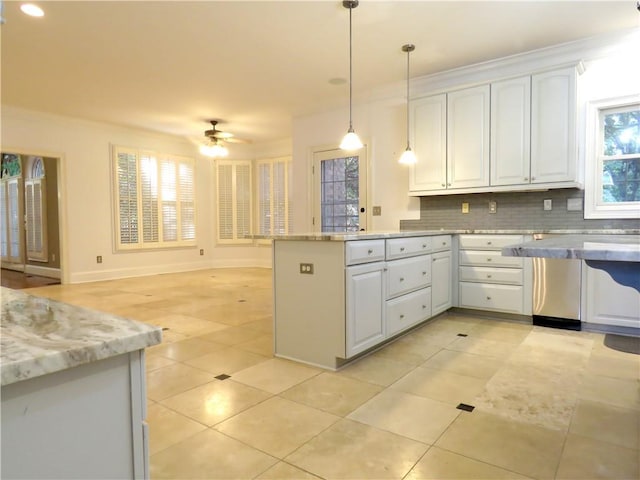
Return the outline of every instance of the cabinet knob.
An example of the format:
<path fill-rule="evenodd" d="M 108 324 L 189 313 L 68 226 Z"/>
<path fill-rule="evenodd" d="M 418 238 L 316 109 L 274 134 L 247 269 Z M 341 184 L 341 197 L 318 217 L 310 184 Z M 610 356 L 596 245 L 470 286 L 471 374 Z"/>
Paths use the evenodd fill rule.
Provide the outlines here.
<path fill-rule="evenodd" d="M 491 300 L 491 297 L 489 296 L 485 297 L 488 299 L 486 300 Z"/>
<path fill-rule="evenodd" d="M 492 275 L 491 274 L 487 274 L 487 278 L 490 278 L 488 279 L 492 278 Z"/>
<path fill-rule="evenodd" d="M 487 258 L 487 262 L 491 262 L 493 260 L 491 258 Z"/>
<path fill-rule="evenodd" d="M 404 318 L 404 314 L 400 314 L 400 317 L 398 318 L 403 319 Z"/>
<path fill-rule="evenodd" d="M 487 245 L 492 245 L 492 243 L 493 242 L 489 241 L 488 240 Z"/>
<path fill-rule="evenodd" d="M 535 181 L 536 178 L 532 176 L 531 179 L 531 181 Z"/>
<path fill-rule="evenodd" d="M 530 178 L 526 177 L 525 176 L 524 181 L 528 181 L 529 179 Z"/>
<path fill-rule="evenodd" d="M 452 184 L 451 183 L 447 183 L 447 186 L 451 186 Z"/>
<path fill-rule="evenodd" d="M 399 281 L 402 282 L 404 281 L 404 278 L 402 277 L 400 277 Z"/>
<path fill-rule="evenodd" d="M 442 244 L 444 246 L 446 246 L 446 241 L 443 241 Z"/>
<path fill-rule="evenodd" d="M 422 309 L 426 309 L 426 305 L 422 305 Z"/>
<path fill-rule="evenodd" d="M 400 251 L 403 252 L 405 249 L 405 247 L 400 247 Z"/>
<path fill-rule="evenodd" d="M 424 249 L 428 247 L 427 246 L 426 244 L 422 244 L 422 248 Z"/>
<path fill-rule="evenodd" d="M 435 262 L 436 260 L 437 259 L 432 257 L 432 261 Z"/>
<path fill-rule="evenodd" d="M 441 185 L 442 187 L 446 187 L 446 186 L 443 182 Z"/>
<path fill-rule="evenodd" d="M 424 271 L 422 272 L 423 276 L 426 276 L 428 274 L 426 273 L 428 272 Z"/>
<path fill-rule="evenodd" d="M 370 255 L 374 252 L 373 251 L 372 249 L 369 249 L 367 253 Z"/>

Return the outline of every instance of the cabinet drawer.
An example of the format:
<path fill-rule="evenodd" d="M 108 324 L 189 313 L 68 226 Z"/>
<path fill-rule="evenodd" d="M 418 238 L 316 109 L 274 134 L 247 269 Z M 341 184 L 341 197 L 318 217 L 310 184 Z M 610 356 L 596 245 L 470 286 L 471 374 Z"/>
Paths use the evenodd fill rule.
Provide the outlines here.
<path fill-rule="evenodd" d="M 521 257 L 506 257 L 501 255 L 500 251 L 490 251 L 460 250 L 459 255 L 459 265 L 497 267 L 522 268 L 524 264 L 524 259 Z"/>
<path fill-rule="evenodd" d="M 431 255 L 422 255 L 422 256 L 396 260 L 388 263 L 387 267 L 388 269 L 387 281 L 388 291 L 388 298 L 394 297 L 420 288 L 425 287 L 431 283 Z"/>
<path fill-rule="evenodd" d="M 408 237 L 404 238 L 400 238 L 388 239 L 386 242 L 386 256 L 387 260 L 412 256 L 430 253 L 431 249 L 431 237 Z"/>
<path fill-rule="evenodd" d="M 461 266 L 459 269 L 459 280 L 470 282 L 493 283 L 519 285 L 523 285 L 523 270 L 514 268 L 498 268 Z"/>
<path fill-rule="evenodd" d="M 386 327 L 387 337 L 392 336 L 419 322 L 428 318 L 431 316 L 431 288 L 429 287 L 399 297 L 386 302 Z"/>
<path fill-rule="evenodd" d="M 499 285 L 482 283 L 460 282 L 459 287 L 459 306 L 462 308 L 467 308 L 498 311 L 519 314 L 523 313 L 523 286 Z"/>
<path fill-rule="evenodd" d="M 523 235 L 474 235 L 464 234 L 459 236 L 459 247 L 462 251 L 463 249 L 478 250 L 501 250 L 503 247 L 523 242 Z"/>
<path fill-rule="evenodd" d="M 381 239 L 379 240 L 362 240 L 345 242 L 345 260 L 347 265 L 351 265 L 377 261 L 384 260 L 385 250 L 385 241 Z"/>
<path fill-rule="evenodd" d="M 452 239 L 451 235 L 443 235 L 439 236 L 435 236 L 431 237 L 432 243 L 432 247 L 431 251 L 434 252 L 449 250 L 451 249 L 451 243 Z"/>

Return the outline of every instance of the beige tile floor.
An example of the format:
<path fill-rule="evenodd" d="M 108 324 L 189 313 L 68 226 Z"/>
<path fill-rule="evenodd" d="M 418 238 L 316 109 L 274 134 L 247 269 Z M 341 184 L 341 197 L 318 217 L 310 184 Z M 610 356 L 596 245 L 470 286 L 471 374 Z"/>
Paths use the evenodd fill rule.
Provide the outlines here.
<path fill-rule="evenodd" d="M 640 479 L 640 357 L 612 350 L 603 344 L 603 335 L 549 329 L 479 317 L 445 314 L 378 351 L 335 373 L 276 358 L 272 356 L 271 271 L 266 269 L 217 269 L 67 286 L 58 285 L 26 290 L 32 293 L 117 314 L 164 327 L 164 342 L 147 350 L 148 421 L 150 426 L 151 478 L 291 479 L 296 478 L 357 479 Z M 471 414 L 455 408 L 460 402 L 476 406 Z M 221 374 L 231 375 L 227 380 L 216 379 Z"/>

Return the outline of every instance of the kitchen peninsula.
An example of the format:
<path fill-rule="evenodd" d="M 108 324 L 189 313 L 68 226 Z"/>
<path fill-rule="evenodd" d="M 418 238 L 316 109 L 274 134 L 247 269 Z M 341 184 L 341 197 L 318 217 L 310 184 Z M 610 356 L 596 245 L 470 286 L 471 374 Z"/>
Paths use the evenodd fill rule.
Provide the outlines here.
<path fill-rule="evenodd" d="M 161 342 L 161 329 L 115 316 L 3 288 L 0 291 L 2 312 L 0 360 L 2 385 L 1 467 L 4 478 L 148 478 L 144 354 L 144 349 Z"/>

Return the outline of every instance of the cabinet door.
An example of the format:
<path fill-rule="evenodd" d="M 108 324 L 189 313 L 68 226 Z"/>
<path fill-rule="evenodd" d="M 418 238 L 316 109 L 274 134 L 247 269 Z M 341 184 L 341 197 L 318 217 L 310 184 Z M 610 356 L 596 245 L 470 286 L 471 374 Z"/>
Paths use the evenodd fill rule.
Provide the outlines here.
<path fill-rule="evenodd" d="M 507 185 L 528 184 L 530 180 L 530 122 L 531 80 L 528 76 L 491 84 L 491 185 Z"/>
<path fill-rule="evenodd" d="M 488 84 L 482 86 L 470 88 L 449 93 L 447 99 L 447 188 L 458 188 L 481 187 L 489 185 L 489 166 L 490 88 Z"/>
<path fill-rule="evenodd" d="M 385 268 L 384 261 L 346 268 L 346 354 L 348 358 L 378 344 L 385 338 L 384 308 L 385 296 L 385 284 L 384 280 Z"/>
<path fill-rule="evenodd" d="M 576 151 L 576 70 L 574 67 L 538 74 L 532 76 L 531 131 L 531 183 L 539 183 L 570 181 L 576 181 L 577 156 Z"/>
<path fill-rule="evenodd" d="M 409 168 L 409 191 L 446 189 L 446 93 L 413 101 L 411 105 L 411 119 L 410 134 L 411 144 L 417 159 L 417 163 Z"/>
<path fill-rule="evenodd" d="M 603 324 L 635 328 L 640 328 L 640 293 L 632 287 L 624 286 L 617 283 L 604 271 L 587 266 L 583 263 L 586 267 L 586 289 L 582 290 L 586 293 L 586 311 L 582 321 L 590 323 Z"/>
<path fill-rule="evenodd" d="M 446 310 L 452 306 L 451 283 L 451 276 L 452 262 L 451 251 L 445 251 L 432 254 L 432 284 L 431 288 L 432 302 L 432 317 Z"/>

